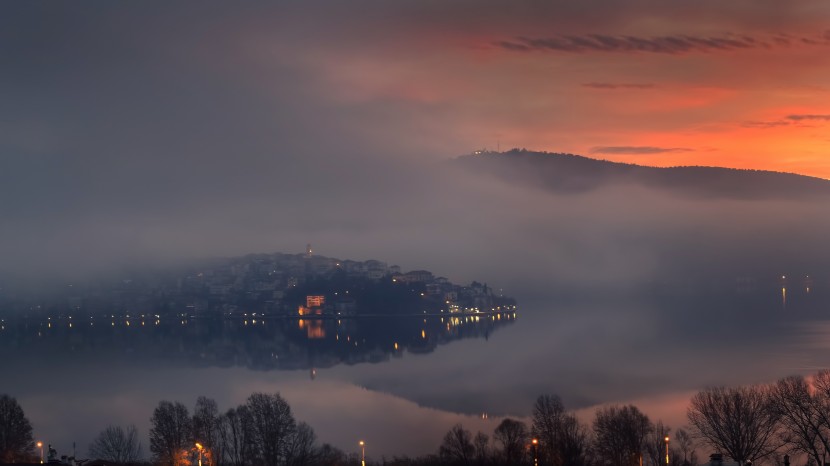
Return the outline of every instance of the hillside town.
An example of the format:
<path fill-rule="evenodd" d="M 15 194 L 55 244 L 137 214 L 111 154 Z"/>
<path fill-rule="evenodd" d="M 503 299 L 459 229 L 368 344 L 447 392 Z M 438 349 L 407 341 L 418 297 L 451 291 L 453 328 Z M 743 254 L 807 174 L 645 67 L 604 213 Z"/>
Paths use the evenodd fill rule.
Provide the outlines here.
<path fill-rule="evenodd" d="M 180 315 L 192 317 L 275 316 L 318 316 L 395 315 L 430 313 L 491 313 L 515 308 L 515 301 L 495 291 L 486 284 L 475 282 L 462 286 L 425 270 L 402 271 L 401 267 L 377 260 L 343 260 L 314 254 L 310 244 L 302 254 L 253 254 L 236 258 L 213 260 L 177 270 L 126 272 L 116 280 L 64 284 L 60 289 L 29 294 L 11 292 L 7 287 L 0 291 L 0 301 L 3 310 L 31 315 L 96 315 L 103 314 L 124 315 L 137 314 Z"/>

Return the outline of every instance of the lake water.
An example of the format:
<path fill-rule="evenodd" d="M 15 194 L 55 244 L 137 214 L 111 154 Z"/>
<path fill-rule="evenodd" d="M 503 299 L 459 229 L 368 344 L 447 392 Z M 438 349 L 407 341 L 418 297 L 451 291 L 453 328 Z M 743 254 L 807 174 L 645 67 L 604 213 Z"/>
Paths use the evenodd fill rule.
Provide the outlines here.
<path fill-rule="evenodd" d="M 504 416 L 526 418 L 538 394 L 559 393 L 567 407 L 589 421 L 597 404 L 634 403 L 650 416 L 676 427 L 685 424 L 685 405 L 694 392 L 704 386 L 767 382 L 786 375 L 810 373 L 827 365 L 830 355 L 830 299 L 819 290 L 769 289 L 746 294 L 691 294 L 667 296 L 654 293 L 632 296 L 519 298 L 519 310 L 495 316 L 459 317 L 364 318 L 333 320 L 243 320 L 209 322 L 186 318 L 98 318 L 6 319 L 0 332 L 0 392 L 17 397 L 34 427 L 36 437 L 70 455 L 74 441 L 82 458 L 92 437 L 109 424 L 139 426 L 146 454 L 150 414 L 160 400 L 176 400 L 192 407 L 199 394 L 216 399 L 221 411 L 240 404 L 253 392 L 279 392 L 288 400 L 297 418 L 311 424 L 320 439 L 350 452 L 359 451 L 358 440 L 366 440 L 368 457 L 435 452 L 445 432 L 455 423 L 490 434 Z"/>

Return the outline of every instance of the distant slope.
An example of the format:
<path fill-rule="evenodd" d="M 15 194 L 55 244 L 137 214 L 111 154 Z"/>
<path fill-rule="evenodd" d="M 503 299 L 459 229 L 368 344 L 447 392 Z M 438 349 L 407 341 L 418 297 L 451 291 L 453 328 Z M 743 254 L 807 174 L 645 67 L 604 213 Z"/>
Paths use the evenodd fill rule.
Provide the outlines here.
<path fill-rule="evenodd" d="M 605 161 L 569 154 L 538 152 L 515 149 L 507 152 L 486 152 L 461 156 L 452 161 L 466 170 L 492 175 L 505 181 L 537 186 L 554 192 L 567 193 L 584 192 L 611 185 L 637 185 L 666 190 L 685 196 L 742 199 L 792 199 L 830 197 L 830 181 L 818 178 L 788 173 L 696 166 L 661 168 Z"/>

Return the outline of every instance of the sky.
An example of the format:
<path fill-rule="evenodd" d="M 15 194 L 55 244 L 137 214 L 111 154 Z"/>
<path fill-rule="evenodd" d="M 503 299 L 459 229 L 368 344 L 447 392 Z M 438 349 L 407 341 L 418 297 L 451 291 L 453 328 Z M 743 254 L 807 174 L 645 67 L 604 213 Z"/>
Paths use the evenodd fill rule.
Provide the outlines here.
<path fill-rule="evenodd" d="M 525 202 L 530 193 L 451 173 L 442 163 L 472 150 L 520 147 L 659 166 L 704 165 L 773 170 L 830 178 L 827 127 L 830 123 L 827 53 L 830 49 L 830 5 L 823 1 L 582 1 L 578 2 L 410 1 L 355 1 L 348 2 L 140 3 L 86 2 L 82 5 L 35 1 L 3 4 L 0 19 L 0 193 L 0 248 L 4 269 L 35 274 L 124 263 L 272 251 L 302 251 L 309 241 L 324 255 L 358 259 L 378 258 L 413 268 L 449 268 L 446 272 L 476 278 L 441 259 L 451 252 L 468 261 L 496 243 L 516 241 L 514 256 L 533 243 L 513 233 L 541 234 L 537 213 L 573 219 L 576 244 L 593 225 L 615 239 L 597 238 L 596 244 L 610 245 L 604 257 L 636 255 L 636 246 L 615 244 L 617 229 L 630 235 L 664 229 L 658 213 L 677 210 L 671 204 L 649 210 L 653 225 L 606 214 L 632 208 L 613 202 L 650 193 L 623 193 L 537 205 Z"/>

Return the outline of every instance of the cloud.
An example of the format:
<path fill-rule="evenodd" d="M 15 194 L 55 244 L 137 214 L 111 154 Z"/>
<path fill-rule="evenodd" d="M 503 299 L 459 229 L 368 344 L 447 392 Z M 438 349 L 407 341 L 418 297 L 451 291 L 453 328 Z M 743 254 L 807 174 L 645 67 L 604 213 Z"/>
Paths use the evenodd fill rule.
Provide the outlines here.
<path fill-rule="evenodd" d="M 597 89 L 606 89 L 610 90 L 621 89 L 652 89 L 656 87 L 653 83 L 617 83 L 595 82 L 591 82 L 589 83 L 583 83 L 582 86 L 585 87 Z"/>
<path fill-rule="evenodd" d="M 600 154 L 657 154 L 668 153 L 689 152 L 694 151 L 694 149 L 686 148 L 668 148 L 649 146 L 599 146 L 591 148 L 591 153 Z"/>
<path fill-rule="evenodd" d="M 830 121 L 830 114 L 790 114 L 779 120 L 765 121 L 746 121 L 741 124 L 742 127 L 768 129 L 793 125 L 804 126 L 803 122 L 814 121 L 822 122 L 823 121 Z"/>
<path fill-rule="evenodd" d="M 584 34 L 582 35 L 559 35 L 543 38 L 517 37 L 511 41 L 496 41 L 495 45 L 506 50 L 515 51 L 527 51 L 538 50 L 577 53 L 598 52 L 627 53 L 644 52 L 648 53 L 679 54 L 695 52 L 713 52 L 755 49 L 768 49 L 775 46 L 782 47 L 792 46 L 797 43 L 814 46 L 830 45 L 830 39 L 825 37 L 817 38 L 796 38 L 779 35 L 766 39 L 762 39 L 746 35 L 728 35 L 717 37 L 686 35 L 678 35 L 643 37 L 627 35 Z"/>
<path fill-rule="evenodd" d="M 763 129 L 780 127 L 790 125 L 790 121 L 781 120 L 775 121 L 747 121 L 742 123 L 741 126 L 749 128 L 761 128 Z"/>
<path fill-rule="evenodd" d="M 797 121 L 830 121 L 830 114 L 794 114 L 786 116 L 786 120 Z"/>

